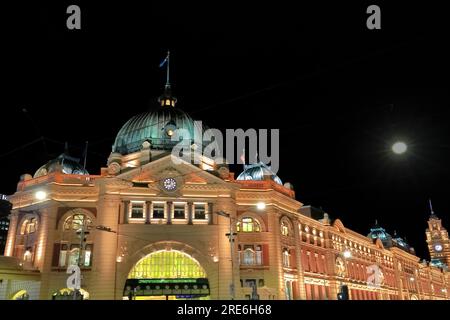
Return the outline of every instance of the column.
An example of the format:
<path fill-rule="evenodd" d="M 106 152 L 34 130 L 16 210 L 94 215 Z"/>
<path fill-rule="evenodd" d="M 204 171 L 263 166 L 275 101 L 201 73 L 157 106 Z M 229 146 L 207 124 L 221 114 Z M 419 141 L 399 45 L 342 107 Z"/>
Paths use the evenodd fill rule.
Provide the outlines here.
<path fill-rule="evenodd" d="M 17 212 L 11 213 L 10 220 L 9 228 L 5 250 L 4 255 L 7 256 L 12 256 L 14 253 L 14 249 L 17 232 L 18 216 Z"/>
<path fill-rule="evenodd" d="M 299 300 L 306 300 L 306 293 L 304 281 L 304 273 L 302 261 L 301 246 L 301 235 L 299 231 L 299 228 L 298 221 L 294 221 L 294 225 L 295 247 L 295 252 L 297 272 L 298 280 L 293 284 L 298 287 L 296 288 L 299 294 L 298 295 Z"/>
<path fill-rule="evenodd" d="M 192 202 L 188 202 L 187 204 L 187 208 L 188 212 L 187 211 L 188 217 L 188 224 L 191 225 L 193 224 L 193 218 L 194 204 Z"/>
<path fill-rule="evenodd" d="M 56 229 L 57 225 L 57 216 L 58 208 L 65 206 L 63 205 L 52 201 L 50 205 L 40 210 L 41 219 L 40 224 L 38 227 L 40 230 L 39 241 L 42 246 L 38 247 L 37 252 L 37 256 L 40 256 L 40 259 L 37 259 L 38 265 L 41 272 L 40 292 L 39 299 L 44 300 L 50 299 L 53 292 L 64 287 L 67 276 L 62 277 L 64 280 L 57 279 L 52 271 L 52 265 L 54 252 L 54 243 L 60 230 Z M 82 280 L 82 286 L 86 283 Z"/>
<path fill-rule="evenodd" d="M 124 217 L 123 221 L 125 225 L 126 224 L 128 223 L 129 213 L 129 209 L 130 201 L 124 201 L 123 204 L 124 208 L 123 213 L 124 211 Z"/>
<path fill-rule="evenodd" d="M 145 223 L 147 224 L 151 224 L 151 208 L 152 202 L 150 201 L 146 201 L 145 204 Z"/>
<path fill-rule="evenodd" d="M 209 225 L 212 225 L 213 223 L 213 218 L 214 212 L 213 203 L 208 203 L 207 206 L 208 222 Z"/>
<path fill-rule="evenodd" d="M 109 300 L 122 298 L 116 295 L 116 273 L 117 261 L 116 263 L 118 244 L 118 233 L 107 232 L 103 231 L 95 231 L 95 245 L 93 255 L 93 264 L 91 274 L 91 282 L 88 290 L 93 300 Z M 119 207 L 121 202 L 119 196 L 106 194 L 99 197 L 97 223 L 109 227 L 118 232 L 118 217 Z"/>
<path fill-rule="evenodd" d="M 173 202 L 169 201 L 167 203 L 167 224 L 172 224 L 172 212 Z"/>

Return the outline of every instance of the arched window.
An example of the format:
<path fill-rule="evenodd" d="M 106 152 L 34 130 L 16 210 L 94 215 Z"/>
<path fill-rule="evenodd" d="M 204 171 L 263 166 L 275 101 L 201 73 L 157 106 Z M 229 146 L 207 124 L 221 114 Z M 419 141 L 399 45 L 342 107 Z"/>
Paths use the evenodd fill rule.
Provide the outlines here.
<path fill-rule="evenodd" d="M 237 224 L 237 231 L 240 232 L 261 232 L 261 227 L 259 222 L 255 219 L 251 217 L 243 217 Z"/>
<path fill-rule="evenodd" d="M 84 225 L 86 227 L 85 231 L 91 229 L 92 225 L 92 220 L 87 215 L 78 213 L 70 216 L 65 220 L 64 225 L 64 231 L 69 231 L 71 230 L 76 231 L 80 230 Z"/>
<path fill-rule="evenodd" d="M 20 233 L 22 235 L 31 234 L 36 232 L 37 230 L 37 219 L 35 218 L 29 218 L 24 221 L 21 226 Z"/>

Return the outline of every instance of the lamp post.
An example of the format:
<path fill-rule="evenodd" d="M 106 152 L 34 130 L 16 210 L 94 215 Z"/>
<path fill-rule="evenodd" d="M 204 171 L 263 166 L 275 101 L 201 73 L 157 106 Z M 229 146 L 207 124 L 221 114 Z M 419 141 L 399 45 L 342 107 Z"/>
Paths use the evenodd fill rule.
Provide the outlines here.
<path fill-rule="evenodd" d="M 219 212 L 214 212 L 218 215 L 225 217 L 229 219 L 229 231 L 230 232 L 225 235 L 229 237 L 230 244 L 231 266 L 231 278 L 230 291 L 231 299 L 235 301 L 235 289 L 234 268 L 234 238 L 237 234 L 233 232 L 233 219 L 230 214 L 223 211 L 217 211 Z"/>

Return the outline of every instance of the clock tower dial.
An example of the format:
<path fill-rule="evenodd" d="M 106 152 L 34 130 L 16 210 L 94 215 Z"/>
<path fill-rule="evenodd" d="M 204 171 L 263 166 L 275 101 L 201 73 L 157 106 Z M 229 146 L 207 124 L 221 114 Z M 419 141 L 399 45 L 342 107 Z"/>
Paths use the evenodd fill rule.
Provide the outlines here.
<path fill-rule="evenodd" d="M 173 178 L 165 178 L 162 183 L 163 187 L 166 191 L 175 191 L 177 188 L 177 181 Z"/>

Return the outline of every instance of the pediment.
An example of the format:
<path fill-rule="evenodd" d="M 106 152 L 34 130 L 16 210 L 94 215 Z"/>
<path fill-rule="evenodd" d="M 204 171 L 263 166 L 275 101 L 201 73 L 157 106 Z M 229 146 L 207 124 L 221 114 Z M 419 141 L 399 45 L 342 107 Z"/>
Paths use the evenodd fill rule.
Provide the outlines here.
<path fill-rule="evenodd" d="M 214 185 L 229 185 L 229 183 L 216 176 L 211 172 L 203 170 L 192 164 L 182 160 L 171 155 L 167 155 L 167 156 L 148 163 L 140 167 L 132 169 L 117 176 L 120 179 L 122 179 L 136 183 L 146 183 L 155 184 L 168 177 L 172 177 L 181 180 L 183 184 Z"/>

